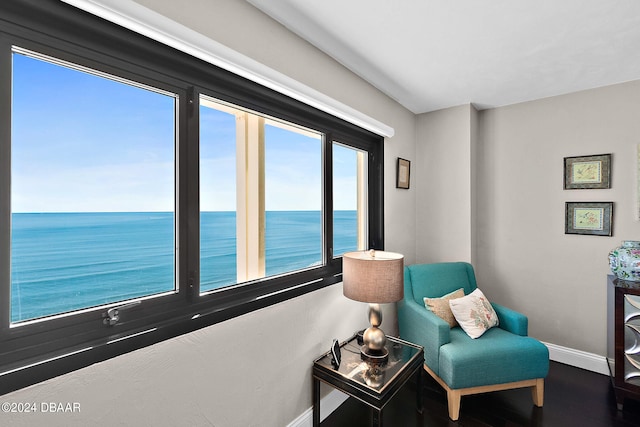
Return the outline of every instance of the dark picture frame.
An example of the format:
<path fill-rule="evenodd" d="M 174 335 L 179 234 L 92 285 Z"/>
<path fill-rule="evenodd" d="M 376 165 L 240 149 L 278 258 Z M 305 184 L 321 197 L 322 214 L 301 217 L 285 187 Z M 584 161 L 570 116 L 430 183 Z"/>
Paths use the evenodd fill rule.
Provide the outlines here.
<path fill-rule="evenodd" d="M 602 154 L 598 155 L 567 157 L 564 158 L 564 189 L 605 189 L 610 188 L 611 162 L 611 154 Z"/>
<path fill-rule="evenodd" d="M 410 189 L 410 166 L 411 162 L 408 160 L 400 158 L 397 159 L 396 188 L 406 189 Z"/>
<path fill-rule="evenodd" d="M 565 234 L 595 235 L 598 236 L 612 236 L 613 208 L 613 202 L 566 202 L 565 211 Z"/>

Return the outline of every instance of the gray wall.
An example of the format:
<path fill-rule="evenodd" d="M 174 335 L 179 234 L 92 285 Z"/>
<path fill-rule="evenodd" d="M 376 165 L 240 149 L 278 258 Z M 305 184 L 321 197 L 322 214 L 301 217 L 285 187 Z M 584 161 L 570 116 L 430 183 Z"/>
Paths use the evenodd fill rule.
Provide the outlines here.
<path fill-rule="evenodd" d="M 529 334 L 549 343 L 602 356 L 606 355 L 606 280 L 609 273 L 607 253 L 625 239 L 640 239 L 640 224 L 637 218 L 637 146 L 640 141 L 640 82 L 638 81 L 478 112 L 474 162 L 476 182 L 471 188 L 475 198 L 475 222 L 468 242 L 479 282 L 489 298 L 529 315 Z M 452 242 L 439 245 L 453 235 L 462 240 L 462 231 L 468 222 L 466 178 L 468 173 L 462 170 L 463 177 L 451 172 L 460 158 L 465 159 L 467 154 L 467 105 L 418 116 L 417 156 L 436 180 L 433 184 L 446 193 L 460 193 L 461 203 L 451 203 L 452 195 L 436 195 L 435 203 L 447 213 L 446 221 L 456 228 L 442 227 L 441 221 L 430 221 L 434 191 L 430 181 L 418 191 L 417 236 L 418 262 L 467 259 L 461 242 L 451 249 Z M 614 201 L 613 237 L 564 235 L 564 214 L 566 201 Z M 601 190 L 563 190 L 563 157 L 612 153 L 612 188 Z M 445 221 L 445 213 L 441 211 L 435 215 Z M 428 248 L 433 241 L 435 248 Z"/>
<path fill-rule="evenodd" d="M 520 309 L 529 315 L 530 332 L 544 341 L 600 355 L 606 355 L 606 277 L 609 273 L 608 252 L 625 239 L 640 239 L 640 224 L 637 219 L 637 146 L 640 141 L 640 82 L 637 81 L 483 112 L 481 116 L 481 137 L 479 169 L 479 191 L 478 268 L 490 292 L 506 304 Z M 566 201 L 614 201 L 613 237 L 564 235 L 564 210 Z M 612 188 L 601 190 L 563 190 L 563 157 L 603 153 L 612 153 Z"/>
<path fill-rule="evenodd" d="M 285 426 L 311 407 L 311 366 L 314 359 L 327 350 L 333 338 L 344 339 L 367 325 L 366 305 L 345 299 L 341 284 L 333 286 L 146 348 L 71 373 L 4 396 L 2 400 L 12 402 L 79 402 L 82 412 L 73 414 L 0 414 L 1 424 L 16 426 L 83 426 L 92 425 L 169 426 L 189 425 L 198 426 L 243 427 Z M 413 160 L 415 147 L 415 116 L 358 77 L 245 2 L 234 0 L 190 0 L 189 5 L 171 0 L 145 0 L 140 3 L 198 31 L 223 44 L 393 127 L 396 135 L 385 143 L 385 213 L 386 249 L 405 254 L 407 264 L 415 261 L 415 190 L 395 190 L 395 163 L 397 157 Z M 386 307 L 382 328 L 391 333 L 397 329 L 393 307 Z"/>
<path fill-rule="evenodd" d="M 417 262 L 465 261 L 470 262 L 474 261 L 472 247 L 475 232 L 476 180 L 477 111 L 470 105 L 464 105 L 417 116 L 416 125 L 418 138 L 415 171 L 416 181 L 417 235 L 416 246 Z"/>

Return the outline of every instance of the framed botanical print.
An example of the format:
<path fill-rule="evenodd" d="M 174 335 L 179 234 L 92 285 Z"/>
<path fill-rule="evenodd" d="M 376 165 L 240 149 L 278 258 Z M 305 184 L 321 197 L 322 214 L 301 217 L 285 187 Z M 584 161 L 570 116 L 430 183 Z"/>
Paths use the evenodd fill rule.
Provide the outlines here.
<path fill-rule="evenodd" d="M 576 234 L 606 236 L 612 236 L 613 202 L 566 202 L 565 213 L 565 234 Z"/>
<path fill-rule="evenodd" d="M 564 189 L 603 189 L 610 188 L 611 160 L 611 154 L 596 155 L 571 157 L 564 157 Z"/>

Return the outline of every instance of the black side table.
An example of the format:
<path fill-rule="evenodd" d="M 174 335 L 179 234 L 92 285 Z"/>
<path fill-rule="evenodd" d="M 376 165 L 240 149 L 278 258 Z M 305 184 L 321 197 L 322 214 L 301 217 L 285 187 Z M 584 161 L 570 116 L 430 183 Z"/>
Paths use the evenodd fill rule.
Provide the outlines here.
<path fill-rule="evenodd" d="M 313 370 L 313 426 L 317 427 L 320 423 L 320 381 L 325 383 L 355 398 L 371 407 L 372 413 L 372 425 L 376 427 L 382 427 L 382 411 L 391 398 L 403 387 L 413 375 L 416 379 L 416 407 L 419 414 L 423 412 L 422 385 L 422 369 L 424 362 L 424 353 L 422 347 L 394 337 L 387 337 L 386 347 L 389 352 L 389 358 L 386 364 L 377 366 L 366 363 L 361 358 L 356 336 L 341 344 L 341 363 L 338 369 L 334 369 L 331 362 L 332 358 L 329 352 L 314 361 Z"/>

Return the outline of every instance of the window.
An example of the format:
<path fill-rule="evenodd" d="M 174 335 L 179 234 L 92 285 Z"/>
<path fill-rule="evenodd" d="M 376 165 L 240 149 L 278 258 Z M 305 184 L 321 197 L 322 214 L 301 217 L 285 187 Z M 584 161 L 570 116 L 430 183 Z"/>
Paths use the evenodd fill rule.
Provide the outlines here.
<path fill-rule="evenodd" d="M 14 47 L 12 76 L 11 195 L 11 324 L 126 300 L 174 291 L 174 204 L 175 94 L 166 93 L 103 75 L 82 67 Z"/>
<path fill-rule="evenodd" d="M 200 111 L 200 258 L 200 285 L 201 291 L 215 289 L 237 283 L 237 273 L 236 204 L 236 117 L 235 110 L 218 106 L 211 102 L 201 100 Z"/>
<path fill-rule="evenodd" d="M 200 99 L 200 146 L 201 292 L 321 265 L 323 260 L 322 253 L 322 135 L 317 132 L 220 102 L 203 95 Z"/>
<path fill-rule="evenodd" d="M 333 197 L 334 209 L 333 214 L 334 228 L 334 256 L 339 256 L 347 252 L 366 249 L 367 233 L 367 192 L 366 171 L 367 163 L 366 158 L 367 152 L 334 142 L 333 147 Z"/>
<path fill-rule="evenodd" d="M 59 2 L 4 2 L 0 2 L 0 103 L 0 151 L 0 380 L 0 394 L 123 353 L 340 282 L 342 253 L 355 249 L 383 248 L 383 138 L 354 125 Z"/>
<path fill-rule="evenodd" d="M 323 261 L 322 232 L 323 209 L 322 204 L 322 149 L 323 139 L 320 133 L 280 121 L 265 121 L 265 206 L 266 216 L 265 239 L 265 272 L 267 276 L 275 275 L 322 265 Z"/>

